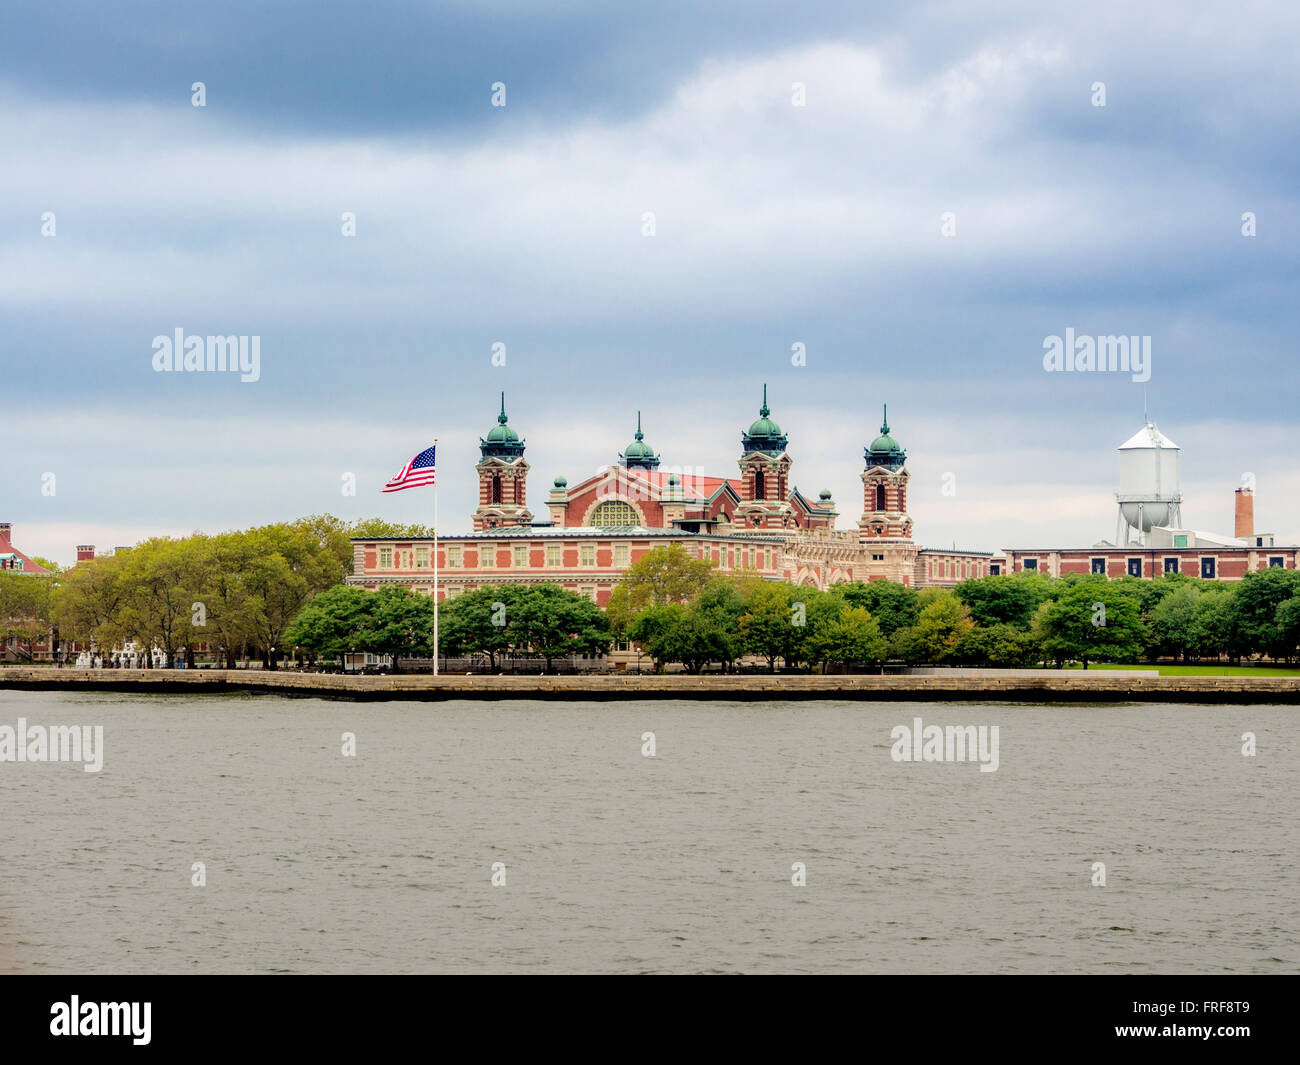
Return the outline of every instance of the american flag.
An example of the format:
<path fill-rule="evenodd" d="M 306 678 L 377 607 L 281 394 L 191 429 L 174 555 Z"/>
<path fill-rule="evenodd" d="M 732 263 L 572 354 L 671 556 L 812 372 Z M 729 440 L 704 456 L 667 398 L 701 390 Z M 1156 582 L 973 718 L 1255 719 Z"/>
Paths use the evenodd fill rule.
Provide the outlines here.
<path fill-rule="evenodd" d="M 421 452 L 406 464 L 398 474 L 386 484 L 382 491 L 387 492 L 399 491 L 408 488 L 435 484 L 435 445 Z"/>

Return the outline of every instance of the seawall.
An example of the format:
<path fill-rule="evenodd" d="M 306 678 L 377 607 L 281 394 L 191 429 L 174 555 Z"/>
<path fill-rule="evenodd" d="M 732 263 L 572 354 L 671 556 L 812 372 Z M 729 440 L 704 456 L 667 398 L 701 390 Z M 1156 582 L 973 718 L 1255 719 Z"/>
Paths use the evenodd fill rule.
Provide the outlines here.
<path fill-rule="evenodd" d="M 0 689 L 125 692 L 143 694 L 191 694 L 242 692 L 351 700 L 548 699 L 563 701 L 590 701 L 659 698 L 721 700 L 762 700 L 857 699 L 865 701 L 961 701 L 965 700 L 1055 702 L 1300 703 L 1300 677 L 1182 677 L 1096 672 L 1028 673 L 901 675 L 773 675 L 769 674 L 653 675 L 412 675 L 360 676 L 252 670 L 103 670 L 0 667 Z"/>

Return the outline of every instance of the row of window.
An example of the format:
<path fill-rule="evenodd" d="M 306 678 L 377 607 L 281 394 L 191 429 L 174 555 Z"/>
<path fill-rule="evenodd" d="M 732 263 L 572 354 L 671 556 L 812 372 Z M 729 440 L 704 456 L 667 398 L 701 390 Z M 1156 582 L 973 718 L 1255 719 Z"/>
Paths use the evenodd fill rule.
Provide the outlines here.
<path fill-rule="evenodd" d="M 390 547 L 378 548 L 378 569 L 420 568 L 430 568 L 430 549 L 425 545 L 412 550 L 396 551 Z M 511 552 L 502 560 L 498 558 L 496 545 L 484 544 L 479 547 L 476 560 L 478 568 L 491 568 L 501 565 L 517 568 L 529 567 L 530 544 L 511 544 Z M 446 569 L 464 569 L 464 545 L 452 544 L 446 547 Z M 593 568 L 596 564 L 596 544 L 585 543 L 578 546 L 578 565 Z M 545 548 L 545 567 L 560 568 L 563 564 L 562 544 L 547 544 Z M 613 564 L 617 567 L 626 567 L 629 563 L 629 544 L 614 544 L 613 549 Z"/>
<path fill-rule="evenodd" d="M 508 567 L 513 568 L 527 568 L 530 564 L 530 544 L 512 544 L 510 553 L 499 559 L 496 544 L 478 544 L 476 556 L 469 565 L 464 550 L 467 545 L 447 544 L 445 551 L 445 565 L 447 569 Z M 775 549 L 750 546 L 730 549 L 700 545 L 698 557 L 732 568 L 771 570 L 778 561 Z M 387 546 L 378 548 L 378 569 L 425 569 L 431 566 L 430 547 L 422 545 L 409 549 L 397 550 Z M 546 568 L 561 568 L 563 564 L 563 544 L 545 544 L 544 564 Z M 578 547 L 578 566 L 593 567 L 597 564 L 595 543 L 580 543 Z M 612 550 L 612 565 L 617 568 L 626 568 L 630 561 L 630 544 L 615 543 Z"/>
<path fill-rule="evenodd" d="M 976 562 L 954 560 L 950 559 L 937 561 L 932 559 L 929 563 L 929 575 L 933 577 L 937 576 L 941 578 L 972 578 L 980 575 L 980 564 Z M 999 575 L 1000 567 L 995 564 L 990 566 L 989 575 Z"/>
<path fill-rule="evenodd" d="M 744 547 L 737 549 L 725 549 L 701 544 L 698 554 L 701 559 L 710 560 L 717 565 L 732 569 L 736 568 L 769 570 L 773 568 L 777 557 L 775 551 L 770 548 Z"/>
<path fill-rule="evenodd" d="M 1205 579 L 1215 579 L 1217 571 L 1217 560 L 1213 555 L 1200 558 L 1200 576 Z M 1127 576 L 1143 577 L 1143 559 L 1139 557 L 1130 557 L 1125 560 Z M 1169 556 L 1162 559 L 1163 574 L 1181 573 L 1181 557 Z M 1108 571 L 1108 560 L 1104 557 L 1092 557 L 1091 562 L 1091 574 L 1106 575 Z M 1270 556 L 1268 560 L 1269 568 L 1283 568 L 1285 564 L 1284 556 Z M 1023 569 L 1035 572 L 1039 567 L 1039 560 L 1030 558 L 1023 561 Z"/>

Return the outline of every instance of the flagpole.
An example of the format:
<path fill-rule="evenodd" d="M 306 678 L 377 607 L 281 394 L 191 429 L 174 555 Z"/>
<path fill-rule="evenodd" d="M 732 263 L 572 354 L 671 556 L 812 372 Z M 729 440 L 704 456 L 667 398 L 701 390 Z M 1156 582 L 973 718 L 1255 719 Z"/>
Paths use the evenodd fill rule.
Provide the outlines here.
<path fill-rule="evenodd" d="M 437 437 L 434 441 L 435 450 L 434 497 L 434 539 L 433 560 L 434 564 L 433 581 L 434 614 L 433 635 L 433 673 L 435 677 L 439 674 L 439 644 L 438 621 L 439 606 L 438 602 L 439 594 L 438 535 L 438 486 L 436 478 L 436 451 Z"/>

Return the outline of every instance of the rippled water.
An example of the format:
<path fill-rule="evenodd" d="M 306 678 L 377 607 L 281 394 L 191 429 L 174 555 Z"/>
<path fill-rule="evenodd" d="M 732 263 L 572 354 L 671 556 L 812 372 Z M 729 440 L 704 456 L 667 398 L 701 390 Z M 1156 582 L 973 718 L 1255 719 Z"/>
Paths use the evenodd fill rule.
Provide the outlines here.
<path fill-rule="evenodd" d="M 1300 970 L 1300 878 L 1297 874 L 1300 755 L 1295 708 L 1143 705 L 1104 707 L 834 702 L 767 705 L 701 702 L 358 704 L 261 696 L 151 697 L 0 692 L 0 724 L 103 724 L 106 767 L 91 775 L 76 765 L 0 763 L 0 969 L 48 972 L 794 971 L 943 972 L 1271 972 Z M 982 774 L 974 764 L 895 764 L 889 730 L 918 716 L 927 723 L 1000 726 L 1000 770 Z M 342 732 L 357 734 L 357 758 L 340 755 Z M 206 863 L 207 887 L 191 887 L 191 863 Z M 1257 734 L 1258 756 L 1242 757 L 1242 732 Z M 1092 862 L 1106 862 L 1107 887 L 1092 887 Z M 793 862 L 806 863 L 807 886 L 791 885 Z M 645 731 L 656 733 L 657 756 L 641 755 Z M 505 863 L 506 886 L 492 887 L 492 863 Z"/>

